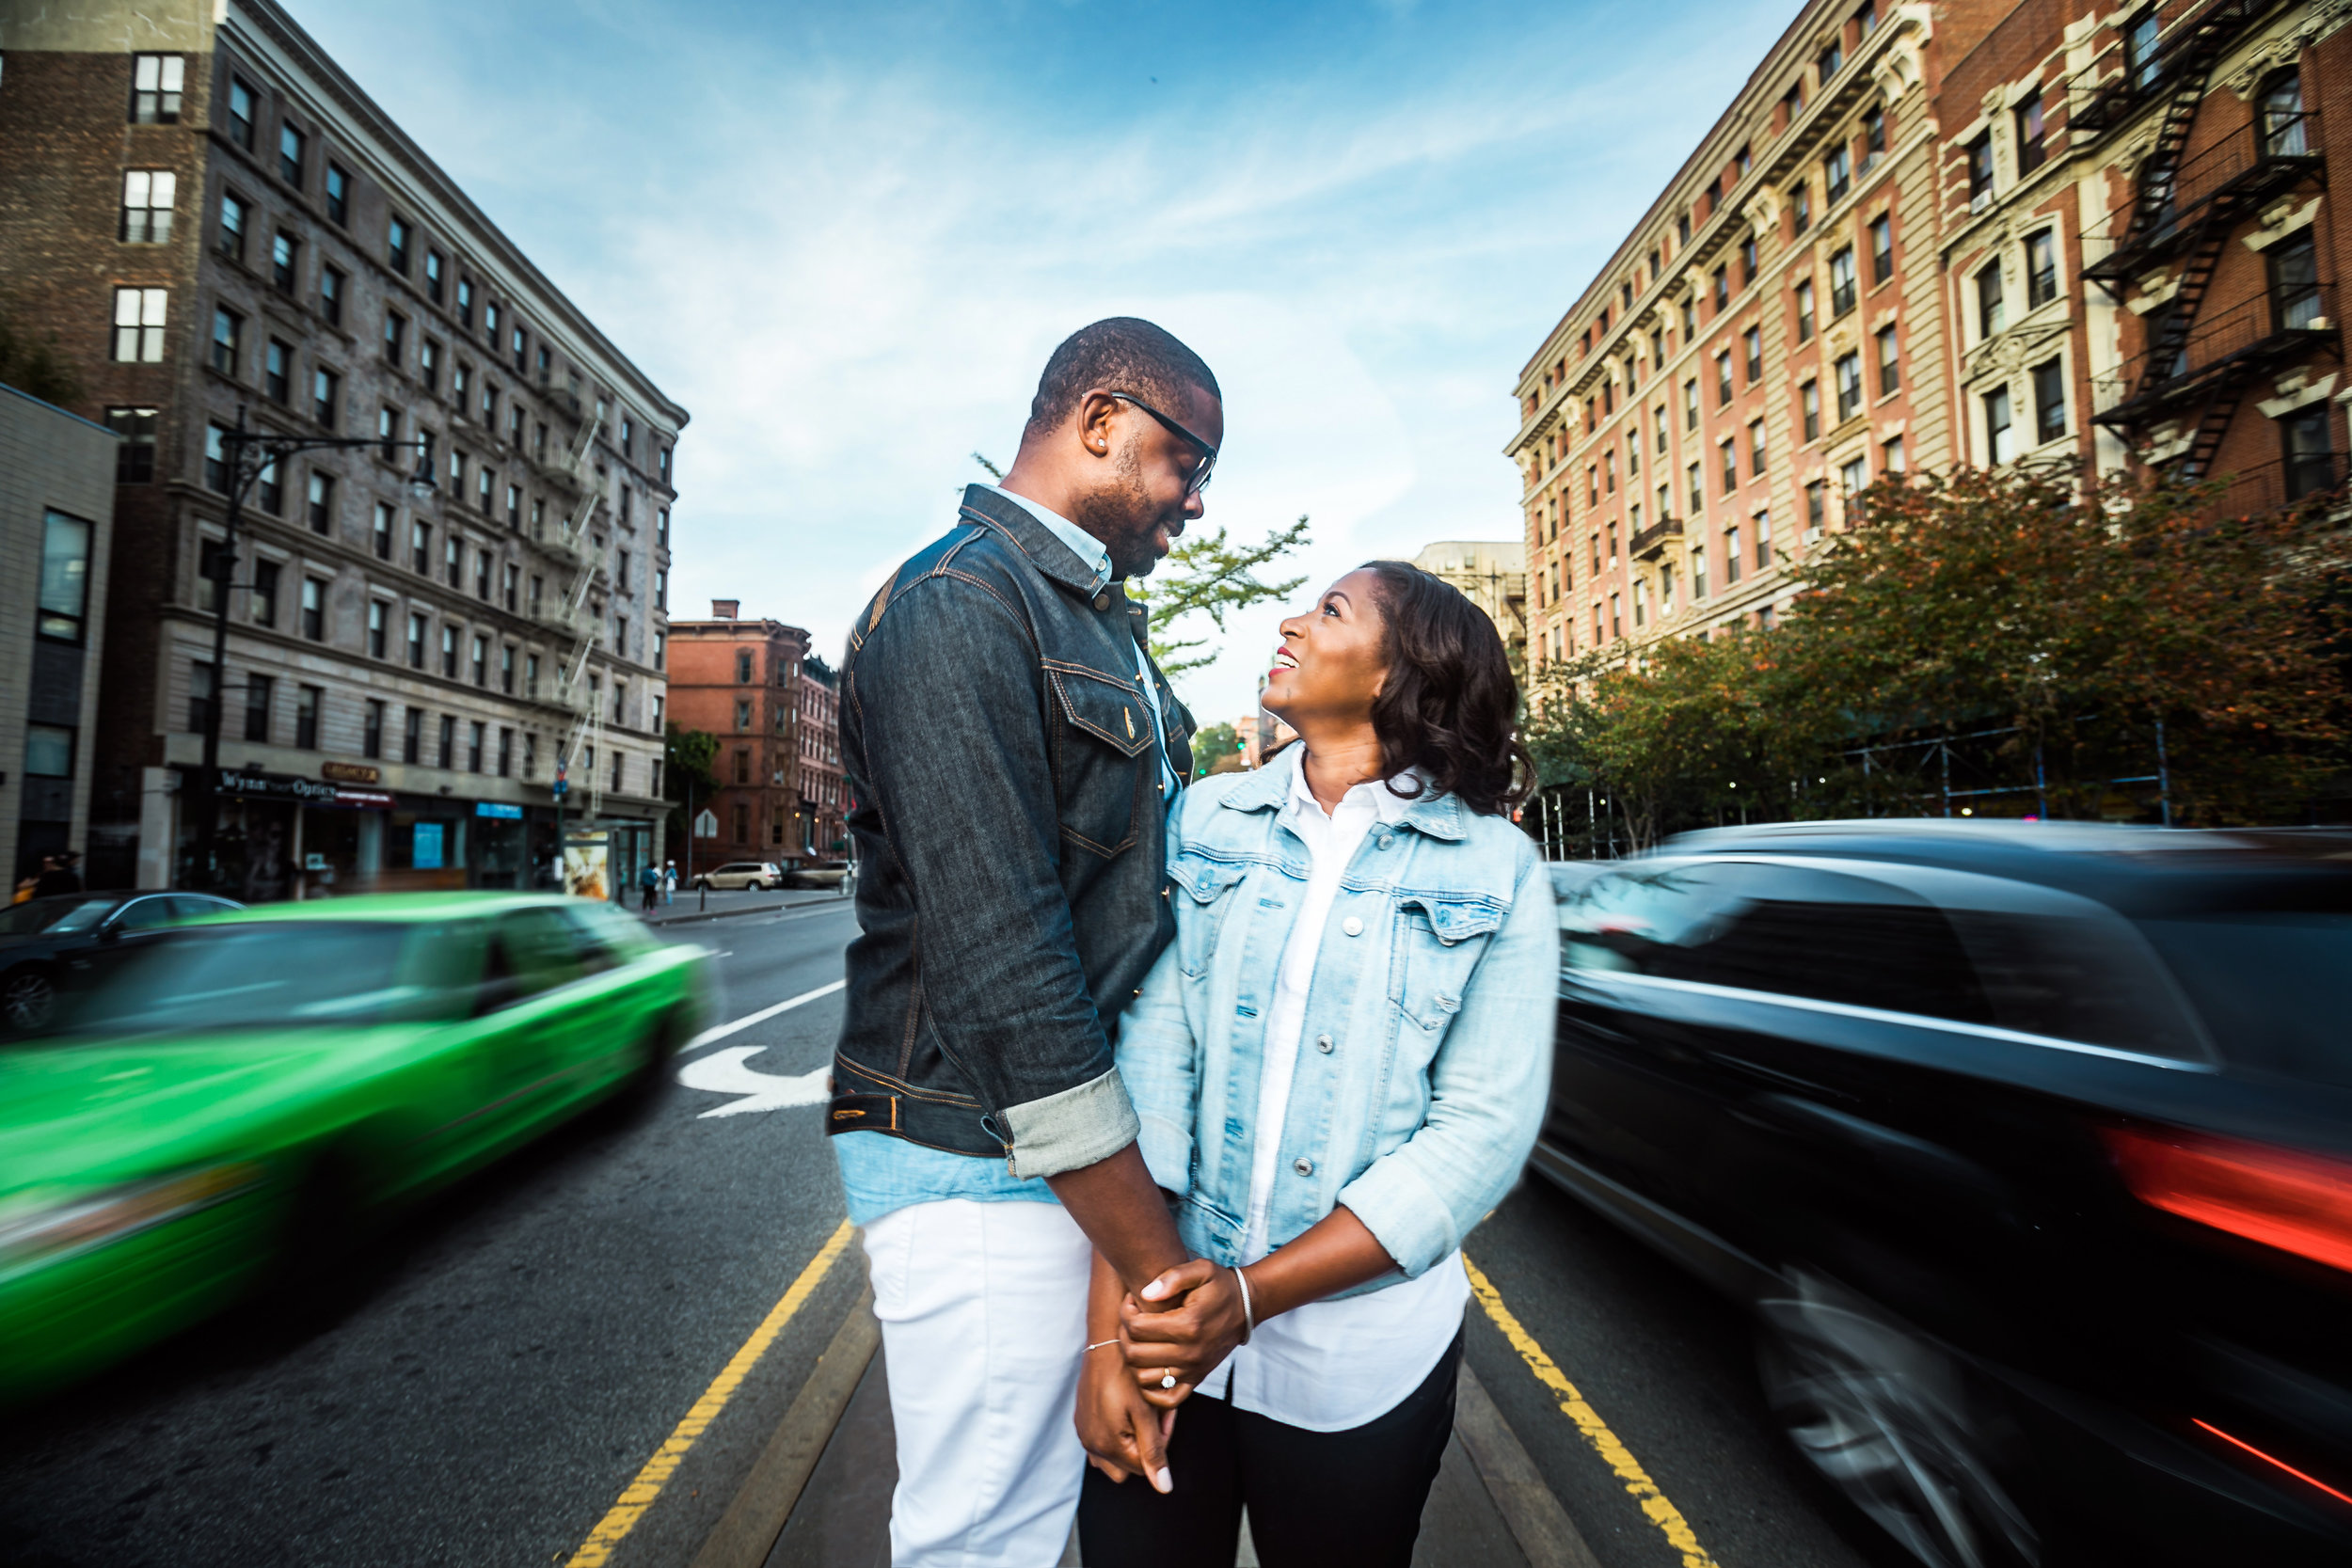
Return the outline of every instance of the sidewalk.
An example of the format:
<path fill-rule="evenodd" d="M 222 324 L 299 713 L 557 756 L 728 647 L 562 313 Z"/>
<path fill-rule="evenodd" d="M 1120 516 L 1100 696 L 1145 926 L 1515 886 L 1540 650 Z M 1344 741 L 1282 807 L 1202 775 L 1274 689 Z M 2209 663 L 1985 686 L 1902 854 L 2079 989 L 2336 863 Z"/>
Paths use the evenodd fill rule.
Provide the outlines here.
<path fill-rule="evenodd" d="M 868 1305 L 862 1297 L 773 1437 L 743 1491 L 694 1563 L 702 1568 L 887 1568 L 887 1522 L 897 1472 L 885 1366 Z M 1413 1559 L 1417 1568 L 1597 1568 L 1594 1558 L 1466 1362 L 1457 1394 L 1456 1427 L 1426 1507 Z M 1245 1524 L 1235 1568 L 1256 1568 L 1257 1559 Z M 1074 1533 L 1059 1563 L 1081 1564 Z"/>
<path fill-rule="evenodd" d="M 706 894 L 680 888 L 673 904 L 660 905 L 644 918 L 649 925 L 660 927 L 744 915 L 773 912 L 812 905 L 847 905 L 849 895 L 834 890 L 712 891 Z M 633 902 L 627 906 L 632 913 L 637 911 Z"/>

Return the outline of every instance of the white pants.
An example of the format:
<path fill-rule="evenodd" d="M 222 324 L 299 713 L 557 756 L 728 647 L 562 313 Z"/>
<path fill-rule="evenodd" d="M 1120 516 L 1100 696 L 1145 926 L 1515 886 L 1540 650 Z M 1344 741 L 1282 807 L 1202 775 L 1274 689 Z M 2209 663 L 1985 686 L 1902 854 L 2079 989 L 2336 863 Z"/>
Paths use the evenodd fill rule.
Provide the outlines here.
<path fill-rule="evenodd" d="M 1092 1250 L 1083 1233 L 1058 1204 L 945 1199 L 900 1208 L 866 1228 L 865 1242 L 885 1355 L 898 1469 L 889 1530 L 893 1568 L 1050 1568 L 1059 1560 L 1074 1517 L 1085 1460 L 1073 1421 Z"/>

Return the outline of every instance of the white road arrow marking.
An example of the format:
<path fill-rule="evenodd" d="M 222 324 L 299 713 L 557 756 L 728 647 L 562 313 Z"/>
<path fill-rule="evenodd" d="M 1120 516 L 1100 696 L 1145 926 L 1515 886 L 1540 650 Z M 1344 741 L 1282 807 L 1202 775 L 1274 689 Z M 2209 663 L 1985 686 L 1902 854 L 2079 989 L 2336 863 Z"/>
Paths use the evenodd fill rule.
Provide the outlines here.
<path fill-rule="evenodd" d="M 729 1048 L 688 1064 L 678 1073 L 678 1083 L 692 1089 L 743 1097 L 700 1114 L 703 1117 L 723 1117 L 821 1103 L 829 1098 L 830 1065 L 795 1076 L 773 1076 L 748 1068 L 747 1059 L 769 1049 L 763 1045 Z"/>

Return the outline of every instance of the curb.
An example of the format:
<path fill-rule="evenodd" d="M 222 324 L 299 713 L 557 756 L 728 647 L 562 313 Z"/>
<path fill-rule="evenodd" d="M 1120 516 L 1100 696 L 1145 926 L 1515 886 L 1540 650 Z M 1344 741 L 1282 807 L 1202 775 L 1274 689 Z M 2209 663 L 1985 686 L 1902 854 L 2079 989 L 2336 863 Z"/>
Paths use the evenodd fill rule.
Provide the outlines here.
<path fill-rule="evenodd" d="M 822 894 L 813 897 L 786 903 L 769 904 L 670 916 L 644 922 L 650 928 L 659 929 L 676 925 L 691 924 L 766 913 L 771 914 L 824 904 L 838 904 L 849 908 L 853 900 L 835 894 Z"/>
<path fill-rule="evenodd" d="M 1532 1568 L 1599 1568 L 1597 1559 L 1465 1358 L 1457 1384 L 1455 1433 L 1472 1461 L 1489 1495 Z"/>
<path fill-rule="evenodd" d="M 879 1325 L 872 1313 L 870 1285 L 858 1297 L 719 1521 L 691 1561 L 691 1568 L 760 1568 L 773 1549 L 879 1345 Z"/>

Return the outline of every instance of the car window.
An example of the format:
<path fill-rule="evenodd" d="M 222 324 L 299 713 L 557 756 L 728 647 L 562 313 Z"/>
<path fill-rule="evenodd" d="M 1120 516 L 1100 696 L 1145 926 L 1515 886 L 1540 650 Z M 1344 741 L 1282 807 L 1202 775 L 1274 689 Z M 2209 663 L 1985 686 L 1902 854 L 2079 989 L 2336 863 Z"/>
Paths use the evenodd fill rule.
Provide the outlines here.
<path fill-rule="evenodd" d="M 571 928 L 556 911 L 545 907 L 517 911 L 501 919 L 488 968 L 506 976 L 506 994 L 511 1001 L 537 994 L 579 979 L 582 972 Z"/>
<path fill-rule="evenodd" d="M 185 921 L 234 911 L 240 907 L 229 901 L 199 895 L 181 895 L 171 897 L 172 918 L 176 921 Z"/>
<path fill-rule="evenodd" d="M 26 936 L 44 932 L 61 934 L 88 929 L 96 926 L 118 902 L 117 895 L 91 898 L 56 897 L 32 900 L 0 911 L 0 936 Z"/>
<path fill-rule="evenodd" d="M 310 1026 L 357 1026 L 449 1017 L 453 999 L 440 975 L 448 947 L 425 932 L 412 944 L 408 927 L 383 922 L 282 920 L 210 927 L 146 945 L 77 1005 L 64 1025 L 74 1032 L 186 1034 Z"/>
<path fill-rule="evenodd" d="M 2352 1040 L 2344 1022 L 2352 1013 L 2352 912 L 2305 911 L 2292 912 L 2220 911 L 2189 918 L 2144 920 L 2141 926 L 2184 984 L 2193 1003 L 2229 1056 L 2300 1078 L 2331 1085 L 2352 1085 Z"/>
<path fill-rule="evenodd" d="M 1942 911 L 1915 893 L 1870 879 L 1806 867 L 1744 863 L 1683 863 L 1613 873 L 1592 882 L 1562 916 L 1565 958 L 1572 967 L 1623 970 L 1663 977 L 1973 1022 L 1992 1022 L 1992 1012 L 1954 927 Z"/>
<path fill-rule="evenodd" d="M 631 918 L 610 905 L 577 901 L 562 906 L 561 914 L 571 927 L 577 953 L 584 974 L 596 974 L 628 961 L 628 941 L 638 933 Z"/>
<path fill-rule="evenodd" d="M 156 896 L 135 899 L 125 906 L 116 922 L 117 928 L 128 931 L 153 928 L 169 923 L 178 917 L 174 907 L 178 900 Z"/>

